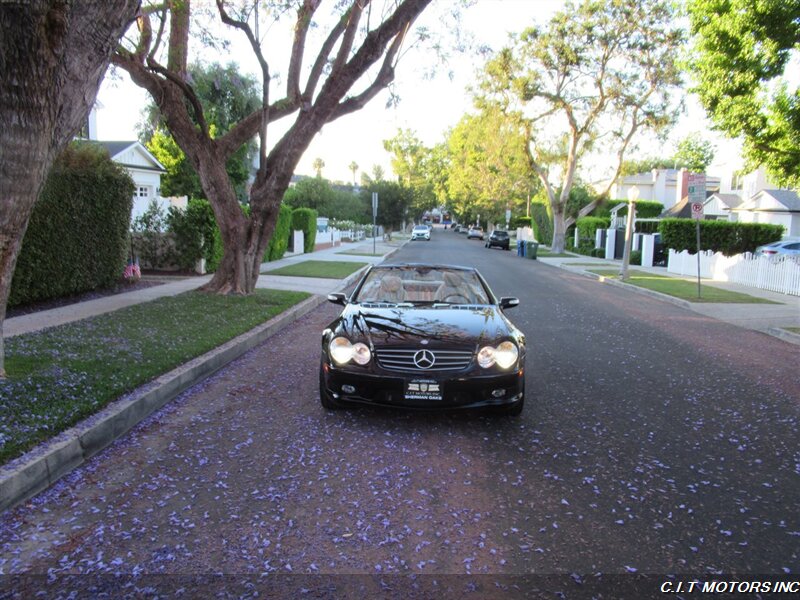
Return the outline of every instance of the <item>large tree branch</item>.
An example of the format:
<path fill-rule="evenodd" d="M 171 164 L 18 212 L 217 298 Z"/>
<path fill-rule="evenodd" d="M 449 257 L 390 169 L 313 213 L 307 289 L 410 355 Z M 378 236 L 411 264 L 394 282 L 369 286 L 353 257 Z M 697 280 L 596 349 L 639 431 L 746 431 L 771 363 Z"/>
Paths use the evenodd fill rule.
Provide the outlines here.
<path fill-rule="evenodd" d="M 292 47 L 287 82 L 287 97 L 292 101 L 299 101 L 300 95 L 300 74 L 304 52 L 307 34 L 311 23 L 313 14 L 317 9 L 322 0 L 305 0 L 302 7 L 298 11 L 298 15 Z"/>
<path fill-rule="evenodd" d="M 334 120 L 346 114 L 354 112 L 361 109 L 381 91 L 387 87 L 394 79 L 394 60 L 402 44 L 406 31 L 397 35 L 388 50 L 385 57 L 380 70 L 375 79 L 364 91 L 339 103 L 337 107 L 329 119 L 329 122 Z"/>
<path fill-rule="evenodd" d="M 332 50 L 337 40 L 344 32 L 347 20 L 346 15 L 339 19 L 336 23 L 323 44 L 313 65 L 309 75 L 303 95 L 303 102 L 310 105 L 316 91 L 316 87 L 323 72 L 325 65 Z"/>
<path fill-rule="evenodd" d="M 339 50 L 335 59 L 330 73 L 335 76 L 346 62 L 351 51 L 362 12 L 362 6 L 359 0 L 355 0 L 348 12 L 348 21 Z"/>
<path fill-rule="evenodd" d="M 227 132 L 215 140 L 219 150 L 224 156 L 229 157 L 257 134 L 262 121 L 262 110 L 259 108 L 240 121 Z M 285 98 L 272 103 L 269 108 L 269 123 L 274 122 L 296 111 L 299 106 L 299 102 L 291 102 Z"/>

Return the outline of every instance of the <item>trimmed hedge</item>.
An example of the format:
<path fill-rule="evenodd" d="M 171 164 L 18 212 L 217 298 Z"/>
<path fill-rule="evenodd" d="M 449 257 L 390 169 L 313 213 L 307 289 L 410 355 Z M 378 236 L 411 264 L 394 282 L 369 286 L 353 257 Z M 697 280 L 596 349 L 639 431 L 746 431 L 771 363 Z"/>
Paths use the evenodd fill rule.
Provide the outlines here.
<path fill-rule="evenodd" d="M 511 228 L 515 229 L 517 228 L 532 227 L 532 218 L 527 216 L 523 217 L 521 216 L 512 218 L 510 225 Z"/>
<path fill-rule="evenodd" d="M 70 145 L 55 162 L 47 178 L 41 194 L 33 210 L 16 265 L 7 305 L 14 306 L 110 287 L 121 279 L 128 250 L 128 239 L 134 184 L 128 173 L 109 158 L 106 150 L 96 145 L 76 142 Z"/>
<path fill-rule="evenodd" d="M 661 203 L 653 201 L 636 201 L 636 218 L 655 218 L 662 214 L 664 210 L 664 205 Z M 620 200 L 620 202 L 625 202 L 626 206 L 617 211 L 619 216 L 627 215 L 627 201 Z"/>
<path fill-rule="evenodd" d="M 608 229 L 610 226 L 610 218 L 594 217 L 584 217 L 576 220 L 576 227 L 579 233 L 579 240 L 590 240 L 593 248 L 597 229 Z"/>
<path fill-rule="evenodd" d="M 289 237 L 293 230 L 292 226 L 293 222 L 293 211 L 290 206 L 281 204 L 279 213 L 273 233 L 263 259 L 265 262 L 278 260 L 283 257 L 288 247 Z M 316 219 L 314 223 L 316 229 Z"/>
<path fill-rule="evenodd" d="M 302 230 L 304 234 L 304 252 L 307 253 L 313 252 L 315 246 L 315 242 L 317 230 L 317 220 L 318 214 L 316 210 L 305 208 L 297 208 L 292 211 L 292 230 Z"/>
<path fill-rule="evenodd" d="M 780 240 L 784 230 L 784 226 L 765 224 L 704 220 L 700 222 L 701 240 L 701 249 L 721 253 L 728 256 L 754 251 L 757 246 Z M 665 247 L 678 251 L 687 250 L 691 252 L 696 252 L 696 221 L 692 219 L 665 219 L 660 222 L 659 229 Z"/>
<path fill-rule="evenodd" d="M 533 221 L 532 226 L 535 238 L 541 243 L 548 246 L 552 245 L 553 235 L 553 220 L 551 211 L 548 200 L 542 201 L 533 201 L 531 204 L 531 217 Z"/>

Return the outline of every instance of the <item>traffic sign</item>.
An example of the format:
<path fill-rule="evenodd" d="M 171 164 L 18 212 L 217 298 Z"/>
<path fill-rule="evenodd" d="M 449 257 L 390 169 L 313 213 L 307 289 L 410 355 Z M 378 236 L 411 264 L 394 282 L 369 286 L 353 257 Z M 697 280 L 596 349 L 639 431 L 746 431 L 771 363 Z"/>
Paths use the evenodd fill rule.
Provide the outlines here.
<path fill-rule="evenodd" d="M 691 207 L 691 219 L 702 220 L 704 215 L 703 208 L 703 204 L 700 202 L 692 202 Z"/>

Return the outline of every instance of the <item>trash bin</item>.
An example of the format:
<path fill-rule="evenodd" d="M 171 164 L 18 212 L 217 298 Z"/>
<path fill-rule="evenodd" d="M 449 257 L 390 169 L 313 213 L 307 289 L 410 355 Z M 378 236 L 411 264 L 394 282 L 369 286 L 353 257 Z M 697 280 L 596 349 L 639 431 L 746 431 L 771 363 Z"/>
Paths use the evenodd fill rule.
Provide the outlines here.
<path fill-rule="evenodd" d="M 527 258 L 534 259 L 534 261 L 537 257 L 537 253 L 539 244 L 536 242 L 526 242 L 527 247 L 526 250 L 526 254 Z"/>
<path fill-rule="evenodd" d="M 521 257 L 525 257 L 525 241 L 521 240 L 517 240 L 517 255 Z"/>

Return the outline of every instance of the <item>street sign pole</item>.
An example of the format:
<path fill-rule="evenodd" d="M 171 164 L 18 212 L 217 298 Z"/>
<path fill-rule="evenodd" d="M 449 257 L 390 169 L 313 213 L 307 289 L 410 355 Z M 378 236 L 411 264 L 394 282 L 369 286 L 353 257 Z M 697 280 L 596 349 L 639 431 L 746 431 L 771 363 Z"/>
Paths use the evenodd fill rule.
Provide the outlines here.
<path fill-rule="evenodd" d="M 700 256 L 701 246 L 700 221 L 704 218 L 704 213 L 703 208 L 706 197 L 706 181 L 705 174 L 688 173 L 688 199 L 691 204 L 691 217 L 696 221 L 697 265 L 697 289 L 698 299 L 701 298 L 701 260 Z"/>
<path fill-rule="evenodd" d="M 376 255 L 376 242 L 377 230 L 376 221 L 378 205 L 378 196 L 377 192 L 372 192 L 372 201 L 373 223 L 373 255 Z"/>

